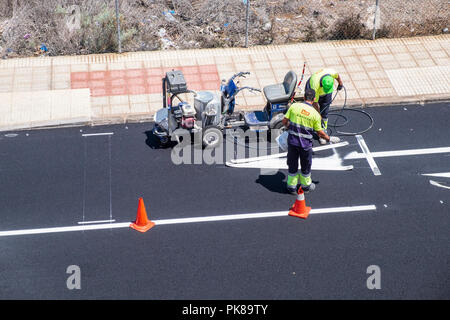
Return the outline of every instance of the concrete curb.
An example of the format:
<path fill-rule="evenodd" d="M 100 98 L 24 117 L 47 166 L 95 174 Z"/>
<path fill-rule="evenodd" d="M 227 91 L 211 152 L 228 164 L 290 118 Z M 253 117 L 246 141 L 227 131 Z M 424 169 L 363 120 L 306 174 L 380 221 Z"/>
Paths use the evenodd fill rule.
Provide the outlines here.
<path fill-rule="evenodd" d="M 151 123 L 154 119 L 154 113 L 149 114 L 125 114 L 121 116 L 116 116 L 87 119 L 79 119 L 75 121 L 52 121 L 40 123 L 32 127 L 24 125 L 4 126 L 0 127 L 0 132 L 19 131 L 44 129 L 63 128 L 69 127 L 90 126 L 115 125 L 133 123 Z M 382 99 L 354 99 L 347 101 L 346 108 L 366 108 L 388 106 L 411 105 L 417 104 L 422 105 L 434 103 L 446 102 L 450 103 L 450 95 L 426 95 L 422 96 L 410 96 L 399 98 L 390 98 L 390 100 Z M 260 110 L 257 106 L 241 108 L 239 111 L 251 111 Z M 339 110 L 344 105 L 337 103 L 332 106 L 331 110 Z"/>

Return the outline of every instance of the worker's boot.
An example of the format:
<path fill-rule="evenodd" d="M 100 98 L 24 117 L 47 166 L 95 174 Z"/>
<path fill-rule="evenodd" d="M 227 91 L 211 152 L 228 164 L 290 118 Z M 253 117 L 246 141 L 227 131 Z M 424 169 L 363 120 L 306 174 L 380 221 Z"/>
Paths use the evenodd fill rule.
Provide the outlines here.
<path fill-rule="evenodd" d="M 287 192 L 293 195 L 297 195 L 298 189 L 296 188 L 287 187 Z"/>
<path fill-rule="evenodd" d="M 311 185 L 306 186 L 302 186 L 302 188 L 305 193 L 307 193 L 311 191 L 315 190 L 316 184 L 314 183 L 309 184 Z"/>

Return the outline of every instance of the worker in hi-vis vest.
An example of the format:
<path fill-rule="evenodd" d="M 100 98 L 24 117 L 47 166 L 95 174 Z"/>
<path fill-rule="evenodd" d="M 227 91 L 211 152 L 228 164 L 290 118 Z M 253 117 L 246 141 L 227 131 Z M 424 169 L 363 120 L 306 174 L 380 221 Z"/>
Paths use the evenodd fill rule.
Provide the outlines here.
<path fill-rule="evenodd" d="M 336 143 L 341 140 L 337 137 L 329 137 L 323 129 L 321 123 L 321 117 L 317 110 L 312 105 L 315 95 L 315 91 L 311 89 L 306 89 L 304 96 L 305 103 L 296 102 L 292 104 L 286 113 L 283 122 L 284 126 L 288 129 L 288 146 L 287 161 L 288 169 L 287 188 L 289 193 L 296 194 L 299 183 L 304 192 L 308 192 L 315 189 L 315 185 L 311 178 L 312 154 L 313 137 L 314 133 L 327 142 Z M 299 159 L 300 157 L 301 170 L 298 171 Z"/>
<path fill-rule="evenodd" d="M 314 73 L 307 81 L 305 86 L 305 90 L 309 88 L 315 90 L 315 96 L 313 106 L 320 114 L 322 118 L 322 126 L 325 131 L 327 130 L 328 120 L 328 114 L 329 110 L 332 100 L 332 96 L 334 84 L 334 80 L 338 80 L 338 84 L 337 91 L 341 90 L 343 87 L 343 83 L 338 73 L 333 69 L 328 68 L 324 68 Z M 319 144 L 326 144 L 326 140 L 319 137 Z"/>

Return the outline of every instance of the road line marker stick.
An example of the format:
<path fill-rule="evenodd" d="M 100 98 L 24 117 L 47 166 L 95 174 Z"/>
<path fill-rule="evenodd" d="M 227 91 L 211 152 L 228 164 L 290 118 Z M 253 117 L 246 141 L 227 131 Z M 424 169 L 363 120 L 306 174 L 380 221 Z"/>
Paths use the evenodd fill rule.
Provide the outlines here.
<path fill-rule="evenodd" d="M 288 217 L 288 211 L 278 211 L 274 212 L 238 214 L 201 217 L 181 218 L 155 220 L 151 221 L 156 225 L 164 225 L 190 223 L 210 222 L 234 220 L 238 220 L 275 217 Z M 26 235 L 43 234 L 93 230 L 111 229 L 126 228 L 130 228 L 132 222 L 125 222 L 121 223 L 114 223 L 96 224 L 72 226 L 31 229 L 4 231 L 0 231 L 0 237 L 11 236 Z M 310 215 L 315 214 L 352 212 L 375 211 L 377 206 L 373 205 L 361 205 L 359 206 L 336 207 L 332 208 L 312 209 L 309 213 Z"/>

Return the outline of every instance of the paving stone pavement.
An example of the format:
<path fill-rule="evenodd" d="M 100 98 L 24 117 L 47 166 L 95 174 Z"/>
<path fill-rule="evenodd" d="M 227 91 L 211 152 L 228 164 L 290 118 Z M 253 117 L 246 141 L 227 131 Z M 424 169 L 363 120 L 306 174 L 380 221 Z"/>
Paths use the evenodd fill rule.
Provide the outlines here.
<path fill-rule="evenodd" d="M 304 62 L 306 66 L 305 77 L 301 88 L 312 73 L 324 67 L 333 68 L 341 75 L 347 92 L 347 106 L 365 106 L 407 103 L 423 103 L 431 101 L 450 101 L 450 35 L 393 39 L 335 41 L 272 46 L 258 46 L 247 48 L 180 50 L 75 56 L 40 57 L 0 60 L 0 131 L 63 125 L 121 123 L 137 121 L 148 121 L 162 105 L 161 79 L 167 70 L 182 69 L 190 89 L 218 91 L 221 79 L 227 79 L 236 72 L 248 70 L 251 74 L 240 83 L 261 89 L 267 85 L 281 82 L 288 70 L 294 70 L 300 78 Z M 244 91 L 237 99 L 237 110 L 262 109 L 265 99 L 262 93 L 255 94 Z M 339 92 L 334 103 L 337 108 L 344 103 L 344 94 Z M 185 99 L 192 102 L 192 97 L 185 95 Z"/>

